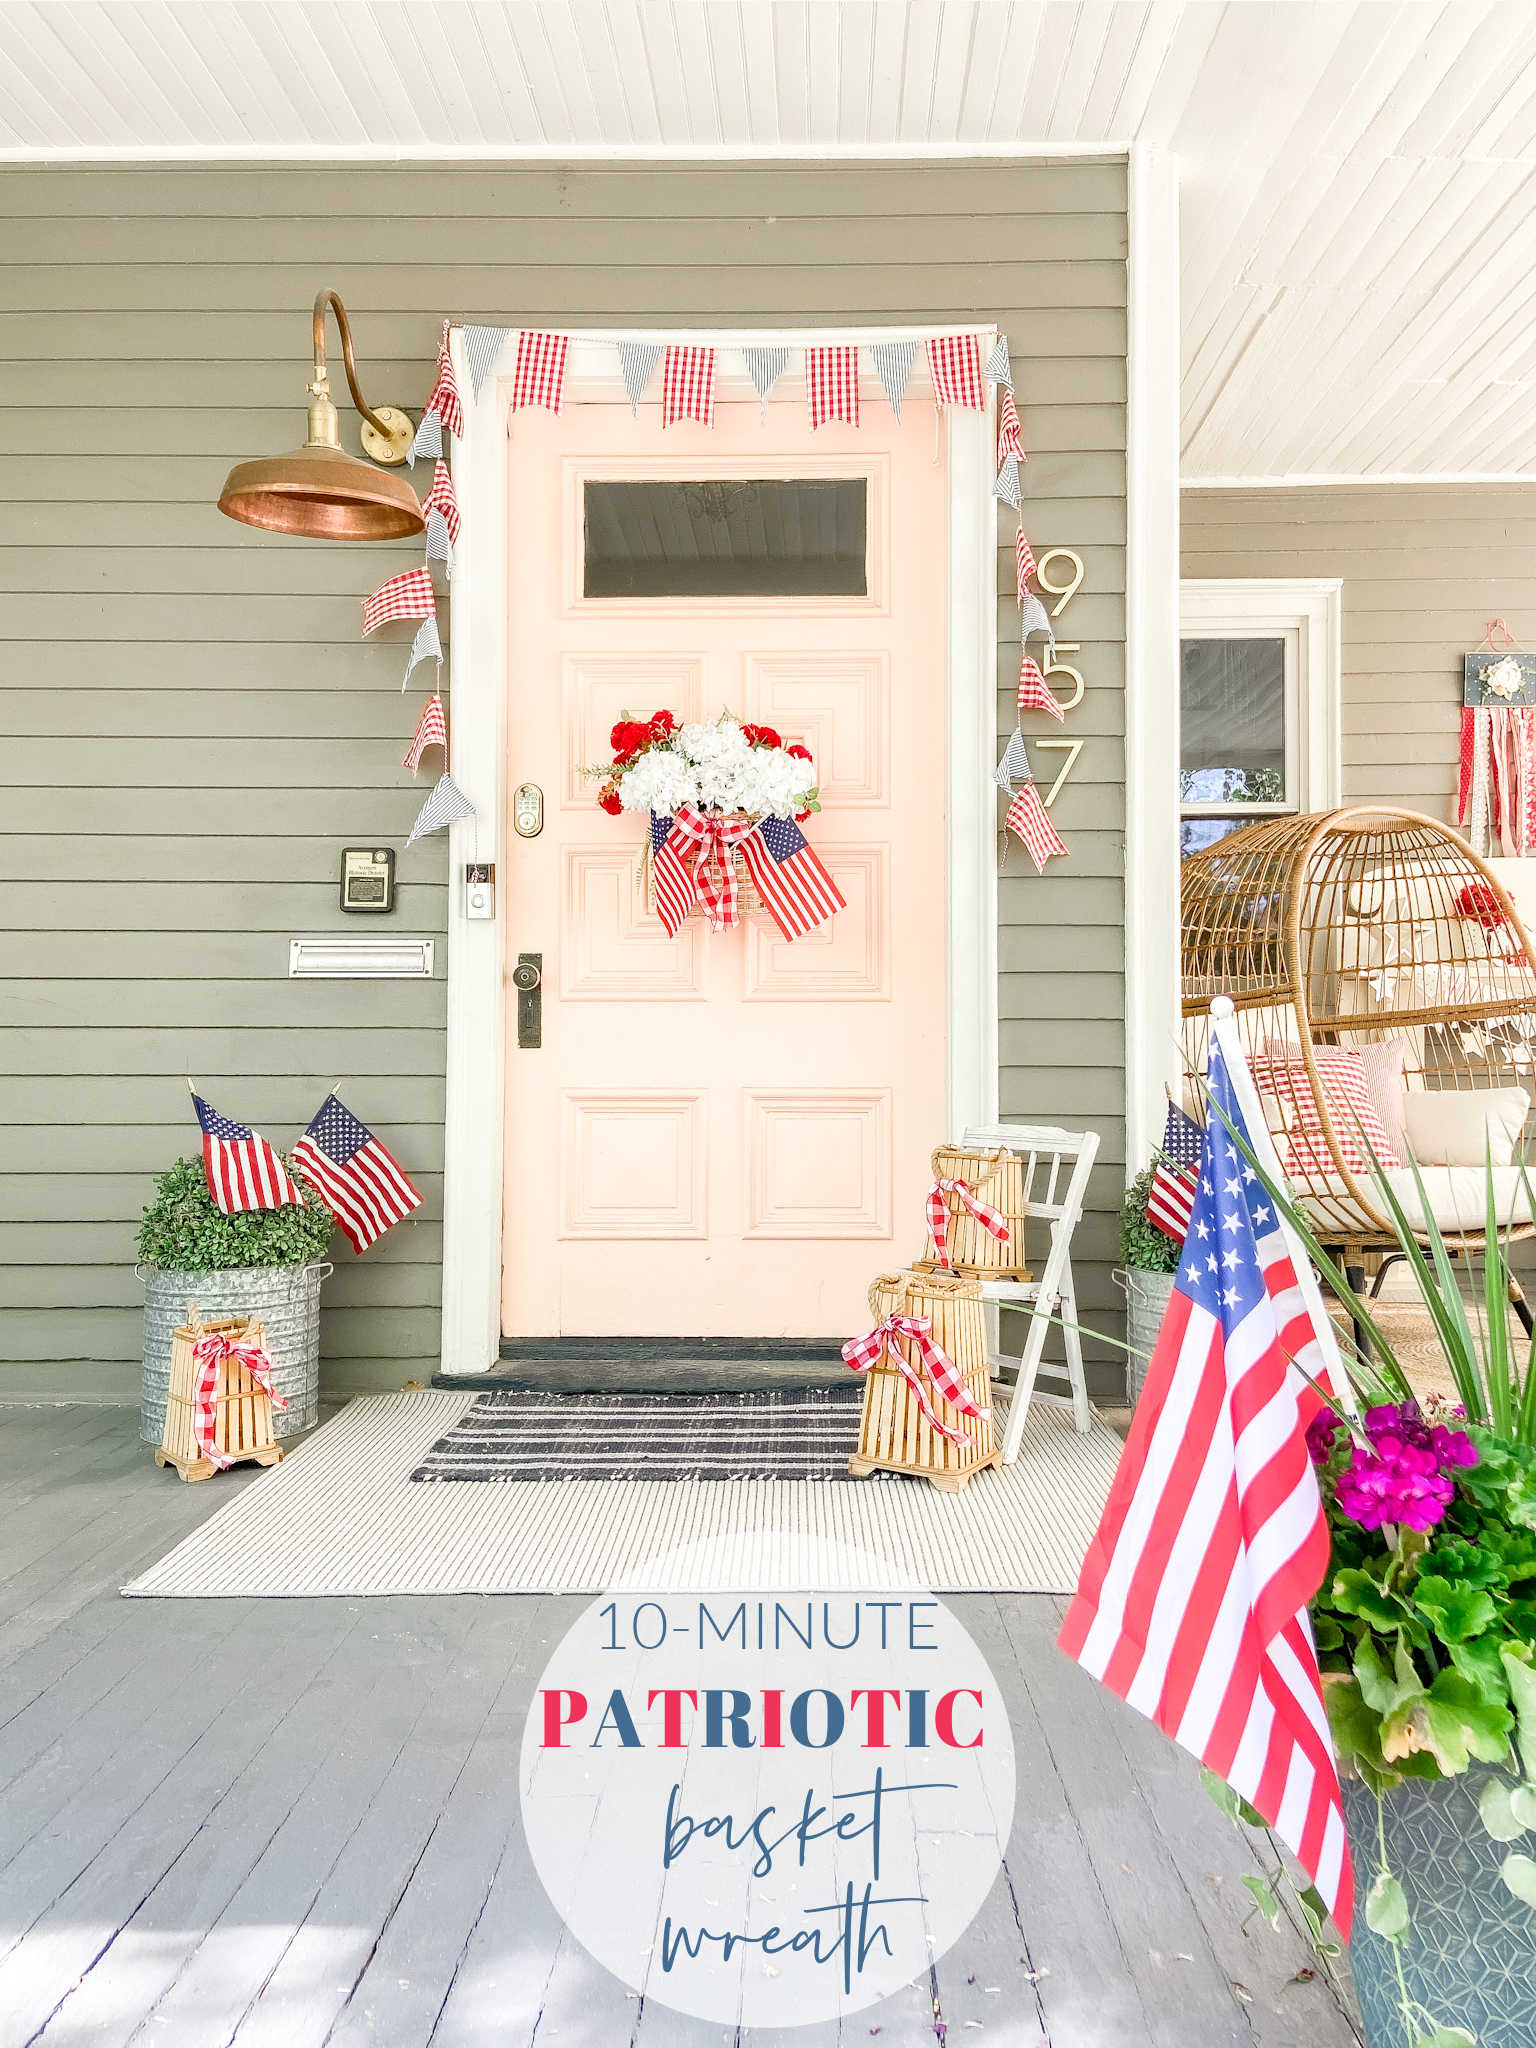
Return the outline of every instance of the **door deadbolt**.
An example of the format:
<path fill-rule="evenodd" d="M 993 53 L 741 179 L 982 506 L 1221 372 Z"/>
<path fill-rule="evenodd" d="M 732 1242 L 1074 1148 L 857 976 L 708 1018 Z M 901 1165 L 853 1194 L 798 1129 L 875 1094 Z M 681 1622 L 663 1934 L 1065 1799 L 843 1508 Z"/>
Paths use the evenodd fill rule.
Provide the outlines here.
<path fill-rule="evenodd" d="M 519 1049 L 537 1049 L 541 1047 L 542 1002 L 542 954 L 523 953 L 519 955 L 511 977 L 518 993 L 517 1008 L 517 1040 Z"/>

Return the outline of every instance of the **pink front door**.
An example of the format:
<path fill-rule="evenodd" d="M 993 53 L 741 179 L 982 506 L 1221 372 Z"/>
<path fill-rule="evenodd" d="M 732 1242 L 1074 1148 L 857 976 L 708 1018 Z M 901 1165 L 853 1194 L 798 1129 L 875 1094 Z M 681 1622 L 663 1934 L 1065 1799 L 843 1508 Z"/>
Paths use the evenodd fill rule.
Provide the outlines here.
<path fill-rule="evenodd" d="M 910 395 L 901 422 L 868 400 L 863 427 L 808 430 L 803 399 L 717 404 L 715 425 L 659 428 L 658 407 L 569 402 L 561 419 L 533 409 L 513 415 L 509 449 L 509 786 L 537 784 L 544 796 L 544 830 L 503 848 L 508 955 L 542 955 L 541 1047 L 520 1050 L 509 985 L 503 1328 L 508 1335 L 842 1337 L 865 1325 L 868 1280 L 919 1253 L 929 1150 L 945 1137 L 945 483 L 930 402 Z M 824 808 L 804 828 L 848 904 L 822 928 L 787 944 L 759 909 L 737 930 L 712 934 L 698 911 L 670 941 L 636 885 L 645 820 L 604 815 L 580 767 L 607 760 L 614 720 L 666 708 L 687 719 L 730 713 L 769 724 L 813 749 Z"/>

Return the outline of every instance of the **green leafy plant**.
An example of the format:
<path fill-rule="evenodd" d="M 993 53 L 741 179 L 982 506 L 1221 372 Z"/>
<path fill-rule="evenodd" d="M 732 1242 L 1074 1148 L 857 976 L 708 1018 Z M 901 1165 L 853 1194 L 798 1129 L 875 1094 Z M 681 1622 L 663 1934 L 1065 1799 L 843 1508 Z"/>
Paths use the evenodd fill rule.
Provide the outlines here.
<path fill-rule="evenodd" d="M 1155 1169 L 1149 1165 L 1131 1184 L 1127 1190 L 1120 1215 L 1119 1234 L 1120 1262 L 1124 1267 L 1153 1272 L 1174 1272 L 1177 1268 L 1181 1254 L 1181 1246 L 1147 1219 L 1146 1209 Z"/>
<path fill-rule="evenodd" d="M 302 1266 L 323 1259 L 330 1241 L 334 1218 L 315 1189 L 286 1157 L 285 1164 L 305 1198 L 305 1204 L 226 1217 L 219 1212 L 209 1192 L 201 1158 L 181 1158 L 156 1180 L 154 1195 L 144 1212 L 137 1240 L 140 1259 L 148 1266 L 179 1271 L 206 1271 L 289 1265 Z"/>

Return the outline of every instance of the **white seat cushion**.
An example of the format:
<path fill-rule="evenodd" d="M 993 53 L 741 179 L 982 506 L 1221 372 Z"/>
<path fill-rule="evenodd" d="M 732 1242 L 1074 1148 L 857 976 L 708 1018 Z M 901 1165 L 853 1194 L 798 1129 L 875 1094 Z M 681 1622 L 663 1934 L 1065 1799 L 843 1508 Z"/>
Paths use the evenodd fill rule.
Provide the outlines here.
<path fill-rule="evenodd" d="M 1486 1220 L 1485 1169 L 1480 1166 L 1427 1166 L 1420 1169 L 1432 1219 L 1442 1231 L 1483 1232 Z M 1534 1220 L 1518 1167 L 1505 1166 L 1492 1168 L 1499 1223 L 1525 1224 Z M 1422 1214 L 1411 1167 L 1389 1170 L 1386 1179 L 1411 1220 Z M 1301 1205 L 1312 1221 L 1337 1229 L 1336 1219 L 1306 1196 Z M 1326 1192 L 1352 1208 L 1355 1200 L 1342 1182 L 1329 1181 Z M 1379 1199 L 1372 1204 L 1379 1209 L 1382 1205 Z"/>

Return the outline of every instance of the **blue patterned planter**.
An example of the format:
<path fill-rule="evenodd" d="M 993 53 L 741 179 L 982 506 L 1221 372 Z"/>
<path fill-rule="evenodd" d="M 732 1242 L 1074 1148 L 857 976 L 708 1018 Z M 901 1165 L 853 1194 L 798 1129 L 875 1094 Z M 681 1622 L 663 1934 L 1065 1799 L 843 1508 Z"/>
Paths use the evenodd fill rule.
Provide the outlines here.
<path fill-rule="evenodd" d="M 1463 1777 L 1440 1781 L 1407 1781 L 1385 1797 L 1385 1838 L 1388 1861 L 1408 1897 L 1412 1925 L 1401 1950 L 1409 1995 L 1441 2024 L 1460 2026 L 1475 2036 L 1479 2048 L 1531 2048 L 1536 2041 L 1536 1912 L 1518 1901 L 1504 1885 L 1499 1868 L 1511 1849 L 1531 1853 L 1532 1838 L 1505 1844 L 1489 1837 L 1477 1812 L 1478 1798 L 1493 1768 L 1475 1765 Z M 1379 1868 L 1377 1802 L 1374 1794 L 1357 1779 L 1342 1784 L 1356 1879 L 1356 1933 L 1348 1951 L 1369 2048 L 1411 2048 L 1404 2028 L 1393 1945 L 1371 1932 L 1364 1923 L 1363 1901 Z"/>

